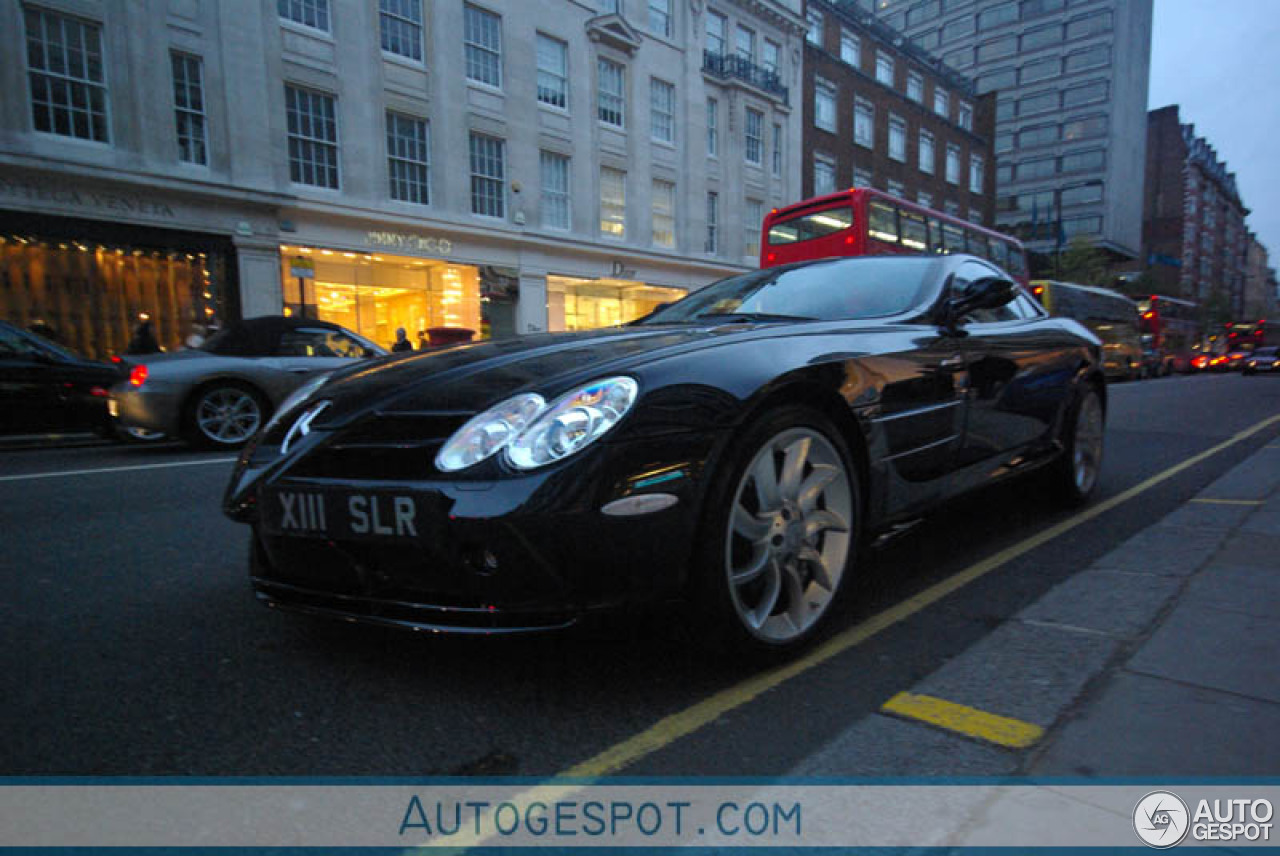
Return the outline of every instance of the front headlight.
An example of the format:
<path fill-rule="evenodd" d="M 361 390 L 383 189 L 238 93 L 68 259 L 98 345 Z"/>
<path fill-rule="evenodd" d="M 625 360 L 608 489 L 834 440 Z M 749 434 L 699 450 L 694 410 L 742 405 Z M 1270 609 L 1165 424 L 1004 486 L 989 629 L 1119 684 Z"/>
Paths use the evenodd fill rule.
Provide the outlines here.
<path fill-rule="evenodd" d="M 301 404 L 323 385 L 329 379 L 330 373 L 326 372 L 309 380 L 299 387 L 285 399 L 277 409 L 263 430 L 264 435 L 270 432 L 284 421 Z"/>
<path fill-rule="evenodd" d="M 471 419 L 450 437 L 437 455 L 435 461 L 436 467 L 445 472 L 457 471 L 474 465 L 498 452 L 523 430 L 545 408 L 545 400 L 538 394 L 522 394 L 502 402 Z"/>
<path fill-rule="evenodd" d="M 614 377 L 595 382 L 566 394 L 555 401 L 526 429 L 520 432 L 508 445 L 506 453 L 508 461 L 519 469 L 533 469 L 567 457 L 583 449 L 616 425 L 635 402 L 638 392 L 638 383 L 630 377 Z"/>

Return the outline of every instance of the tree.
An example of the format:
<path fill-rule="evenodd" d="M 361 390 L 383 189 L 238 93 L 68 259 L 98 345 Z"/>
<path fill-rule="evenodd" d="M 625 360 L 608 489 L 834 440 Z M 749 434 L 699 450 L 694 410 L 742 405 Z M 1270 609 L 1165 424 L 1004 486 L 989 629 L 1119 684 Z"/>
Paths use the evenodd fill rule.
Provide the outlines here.
<path fill-rule="evenodd" d="M 1090 285 L 1101 285 L 1107 283 L 1110 258 L 1106 252 L 1095 247 L 1089 239 L 1082 236 L 1075 236 L 1071 241 L 1068 247 L 1062 252 L 1055 265 L 1056 272 L 1054 278 L 1061 281 Z"/>

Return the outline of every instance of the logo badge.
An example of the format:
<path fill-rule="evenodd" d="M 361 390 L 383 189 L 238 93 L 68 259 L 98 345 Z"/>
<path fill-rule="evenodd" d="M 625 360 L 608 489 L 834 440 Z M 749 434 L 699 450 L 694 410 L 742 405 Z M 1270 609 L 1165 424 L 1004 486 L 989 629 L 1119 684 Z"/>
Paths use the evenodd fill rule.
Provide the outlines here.
<path fill-rule="evenodd" d="M 311 423 L 332 403 L 328 401 L 323 401 L 312 406 L 302 413 L 289 430 L 281 444 L 280 455 L 286 454 L 293 443 L 309 434 Z"/>
<path fill-rule="evenodd" d="M 1135 807 L 1133 818 L 1134 828 L 1140 839 L 1149 846 L 1159 849 L 1170 848 L 1180 843 L 1188 833 L 1190 817 L 1186 805 L 1178 796 L 1166 791 L 1154 791 L 1144 796 Z"/>

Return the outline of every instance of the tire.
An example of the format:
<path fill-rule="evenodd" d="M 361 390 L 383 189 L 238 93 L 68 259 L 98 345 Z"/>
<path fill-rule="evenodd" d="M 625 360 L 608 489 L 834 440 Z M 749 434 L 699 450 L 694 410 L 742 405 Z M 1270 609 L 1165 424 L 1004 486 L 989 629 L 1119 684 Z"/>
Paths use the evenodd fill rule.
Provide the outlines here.
<path fill-rule="evenodd" d="M 1066 505 L 1075 506 L 1085 503 L 1095 489 L 1102 464 L 1104 447 L 1105 412 L 1096 385 L 1086 381 L 1079 386 L 1067 411 L 1062 428 L 1062 454 L 1050 471 L 1052 489 Z"/>
<path fill-rule="evenodd" d="M 268 414 L 266 399 L 261 392 L 248 384 L 232 381 L 220 381 L 203 386 L 193 394 L 184 411 L 184 434 L 189 443 L 201 448 L 232 450 L 243 446 L 266 421 Z"/>
<path fill-rule="evenodd" d="M 801 647 L 814 636 L 835 603 L 855 563 L 861 523 L 859 475 L 843 438 L 825 414 L 807 407 L 788 406 L 767 413 L 739 435 L 709 493 L 691 584 L 691 606 L 718 647 L 760 653 L 786 653 Z"/>

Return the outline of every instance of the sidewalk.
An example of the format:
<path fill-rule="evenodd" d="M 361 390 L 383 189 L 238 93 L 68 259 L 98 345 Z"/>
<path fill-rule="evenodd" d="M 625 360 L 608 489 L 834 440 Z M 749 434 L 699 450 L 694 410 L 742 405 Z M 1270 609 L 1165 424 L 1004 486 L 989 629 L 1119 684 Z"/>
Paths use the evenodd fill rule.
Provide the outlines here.
<path fill-rule="evenodd" d="M 14 450 L 70 448 L 105 445 L 111 445 L 113 441 L 100 435 L 91 433 L 70 433 L 66 434 L 48 434 L 14 435 L 0 437 L 0 452 Z"/>
<path fill-rule="evenodd" d="M 794 776 L 874 777 L 878 776 L 939 777 L 973 776 L 1100 777 L 1276 776 L 1280 768 L 1280 610 L 1280 444 L 1274 440 L 1185 505 L 1052 590 L 969 649 L 853 727 L 791 772 Z"/>

